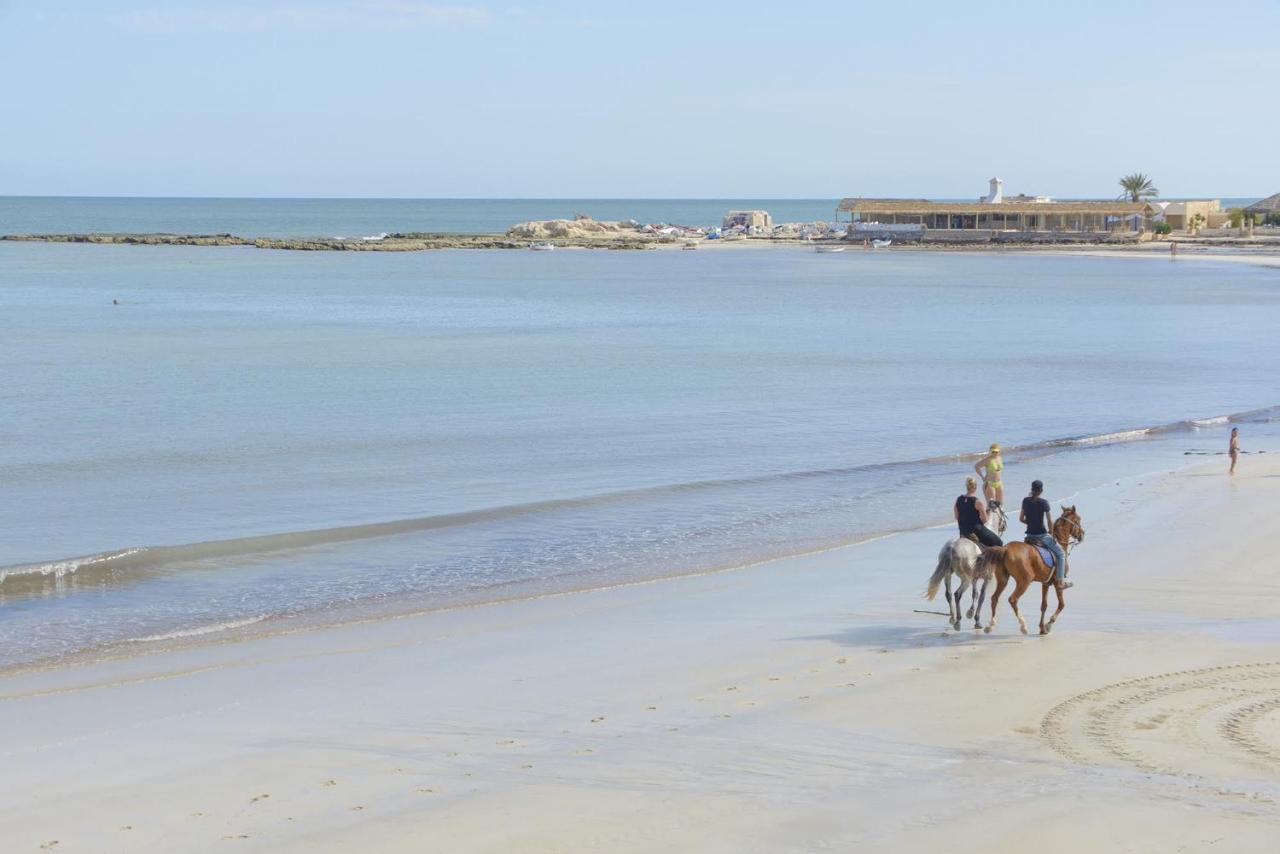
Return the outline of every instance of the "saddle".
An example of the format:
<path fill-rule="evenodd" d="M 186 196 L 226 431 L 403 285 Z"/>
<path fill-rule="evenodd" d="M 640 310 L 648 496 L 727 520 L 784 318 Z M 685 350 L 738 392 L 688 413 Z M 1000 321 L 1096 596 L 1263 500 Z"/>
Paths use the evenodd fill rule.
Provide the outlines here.
<path fill-rule="evenodd" d="M 1047 548 L 1037 543 L 1027 542 L 1026 544 L 1030 546 L 1036 550 L 1047 567 L 1054 570 L 1056 566 L 1056 560 L 1054 554 Z"/>

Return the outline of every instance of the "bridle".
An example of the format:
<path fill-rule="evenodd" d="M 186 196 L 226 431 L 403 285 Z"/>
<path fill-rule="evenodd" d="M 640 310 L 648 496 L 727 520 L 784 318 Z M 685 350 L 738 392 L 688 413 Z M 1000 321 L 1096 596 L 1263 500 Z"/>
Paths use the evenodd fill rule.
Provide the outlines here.
<path fill-rule="evenodd" d="M 1070 526 L 1072 530 L 1068 533 L 1067 542 L 1063 544 L 1064 552 L 1069 555 L 1072 548 L 1083 540 L 1084 532 L 1082 525 L 1078 522 L 1069 518 L 1064 515 L 1059 518 L 1055 526 L 1059 523 L 1065 523 Z"/>

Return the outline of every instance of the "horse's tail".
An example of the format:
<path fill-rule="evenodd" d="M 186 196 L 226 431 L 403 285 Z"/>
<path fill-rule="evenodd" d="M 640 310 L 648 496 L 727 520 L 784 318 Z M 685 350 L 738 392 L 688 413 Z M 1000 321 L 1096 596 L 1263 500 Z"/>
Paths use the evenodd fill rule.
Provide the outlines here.
<path fill-rule="evenodd" d="M 983 549 L 975 564 L 975 577 L 993 576 L 998 584 L 1009 574 L 1005 568 L 1005 556 L 1008 550 L 1003 546 L 991 546 Z"/>
<path fill-rule="evenodd" d="M 925 595 L 928 600 L 933 600 L 941 584 L 951 570 L 951 558 L 949 545 L 943 547 L 943 549 L 939 555 L 937 567 L 929 580 L 928 587 Z"/>

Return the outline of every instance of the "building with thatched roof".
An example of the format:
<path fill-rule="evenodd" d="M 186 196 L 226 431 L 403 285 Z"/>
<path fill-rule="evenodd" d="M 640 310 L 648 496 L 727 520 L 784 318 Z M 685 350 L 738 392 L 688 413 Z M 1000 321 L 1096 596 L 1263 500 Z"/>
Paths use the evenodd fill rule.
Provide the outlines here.
<path fill-rule="evenodd" d="M 1265 217 L 1269 215 L 1280 215 L 1280 192 L 1244 208 L 1245 214 L 1256 217 Z"/>
<path fill-rule="evenodd" d="M 876 198 L 845 198 L 839 204 L 836 214 L 848 213 L 854 231 L 972 231 L 1047 233 L 1140 233 L 1147 227 L 1155 210 L 1147 202 L 1111 201 L 1054 201 L 1046 197 L 1026 196 L 1003 197 L 1001 179 L 992 179 L 990 193 L 975 202 L 961 202 Z"/>

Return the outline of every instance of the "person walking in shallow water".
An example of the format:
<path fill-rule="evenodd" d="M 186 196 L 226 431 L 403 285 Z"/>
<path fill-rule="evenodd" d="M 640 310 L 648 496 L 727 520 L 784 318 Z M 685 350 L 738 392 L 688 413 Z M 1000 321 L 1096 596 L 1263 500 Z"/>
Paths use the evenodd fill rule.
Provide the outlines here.
<path fill-rule="evenodd" d="M 1229 475 L 1235 475 L 1239 452 L 1239 427 L 1233 427 L 1230 434 L 1229 449 L 1230 462 Z"/>
<path fill-rule="evenodd" d="M 1004 498 L 1002 476 L 1004 466 L 999 444 L 994 443 L 990 446 L 988 454 L 974 464 L 975 471 L 982 480 L 984 497 L 993 508 L 1002 506 Z"/>

